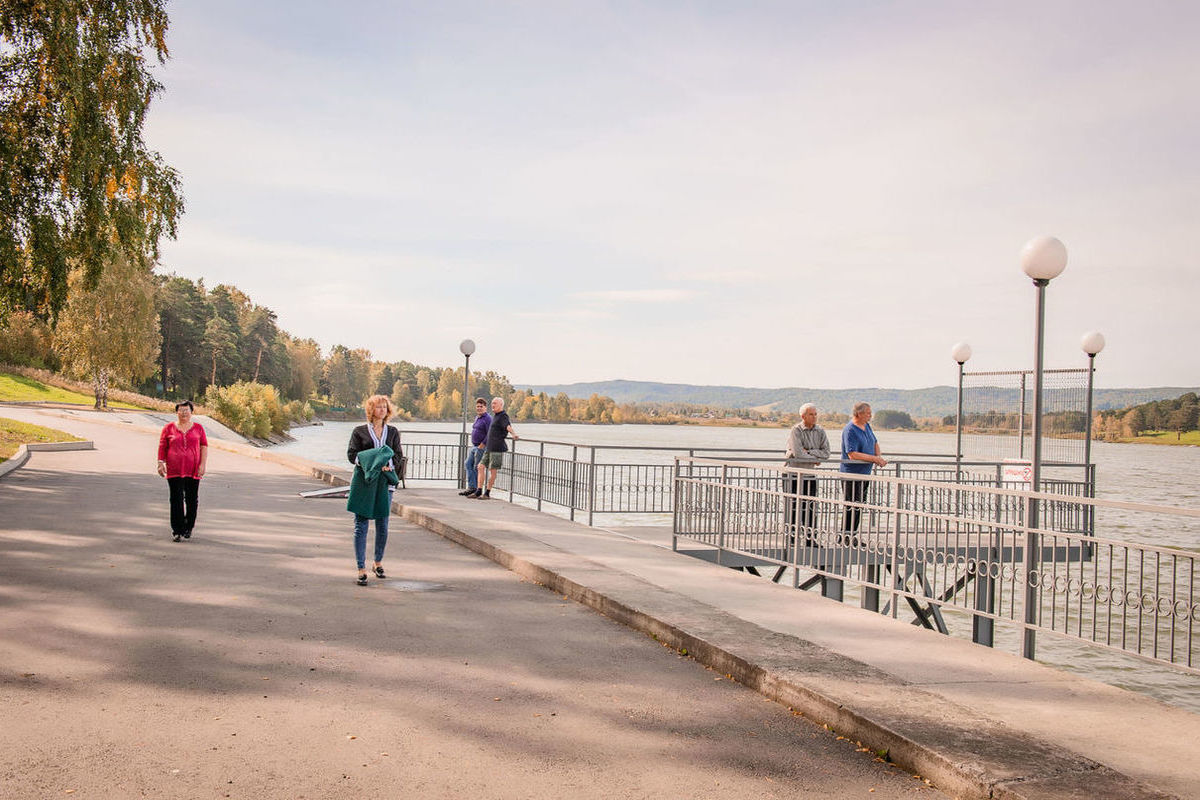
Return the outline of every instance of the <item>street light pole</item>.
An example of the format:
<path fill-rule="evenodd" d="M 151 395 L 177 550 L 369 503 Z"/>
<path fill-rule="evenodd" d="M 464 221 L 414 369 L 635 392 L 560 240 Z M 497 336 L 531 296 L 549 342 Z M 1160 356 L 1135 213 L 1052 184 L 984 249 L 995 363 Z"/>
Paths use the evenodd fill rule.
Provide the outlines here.
<path fill-rule="evenodd" d="M 459 475 L 459 489 L 465 488 L 466 483 L 466 465 L 465 467 L 467 436 L 466 429 L 467 423 L 470 373 L 469 368 L 469 360 L 475 349 L 475 343 L 469 339 L 465 339 L 460 343 L 459 350 L 465 356 L 464 387 L 462 398 L 463 405 L 462 422 L 462 430 L 460 438 Z"/>
<path fill-rule="evenodd" d="M 1087 413 L 1085 425 L 1085 480 L 1090 479 L 1091 463 L 1091 453 L 1094 380 L 1094 366 L 1095 358 L 1103 349 L 1105 345 L 1105 338 L 1101 333 L 1093 331 L 1085 334 L 1081 341 L 1081 347 L 1089 359 L 1087 397 Z"/>
<path fill-rule="evenodd" d="M 969 344 L 965 342 L 960 342 L 953 347 L 951 354 L 953 359 L 958 365 L 957 411 L 956 422 L 956 483 L 961 483 L 962 441 L 963 394 L 964 364 L 972 356 L 972 350 Z"/>
<path fill-rule="evenodd" d="M 1045 303 L 1045 290 L 1051 280 L 1062 273 L 1067 264 L 1067 251 L 1062 242 L 1054 237 L 1042 236 L 1029 241 L 1022 250 L 1020 261 L 1022 269 L 1033 281 L 1036 291 L 1035 375 L 1033 421 L 1033 452 L 1031 476 L 1031 488 L 1034 493 L 1040 491 L 1040 477 L 1042 461 Z M 1035 657 L 1036 635 L 1034 628 L 1039 619 L 1040 545 L 1037 529 L 1039 522 L 1039 503 L 1031 497 L 1028 502 L 1024 556 L 1025 586 L 1025 624 L 1022 655 L 1030 660 Z"/>
<path fill-rule="evenodd" d="M 1081 341 L 1081 347 L 1089 358 L 1085 429 L 1085 451 L 1084 455 L 1085 469 L 1084 479 L 1086 496 L 1094 498 L 1095 482 L 1091 458 L 1093 423 L 1094 367 L 1096 355 L 1103 350 L 1105 343 L 1104 337 L 1101 333 L 1093 331 L 1085 334 Z M 1087 507 L 1088 521 L 1087 530 L 1090 535 L 1094 535 L 1094 507 Z"/>

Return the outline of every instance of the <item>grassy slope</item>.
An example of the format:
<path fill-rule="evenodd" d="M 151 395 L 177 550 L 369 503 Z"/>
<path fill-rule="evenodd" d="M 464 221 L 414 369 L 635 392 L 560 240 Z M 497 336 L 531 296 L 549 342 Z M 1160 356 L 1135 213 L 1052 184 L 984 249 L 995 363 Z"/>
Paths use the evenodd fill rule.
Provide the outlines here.
<path fill-rule="evenodd" d="M 21 402 L 37 401 L 79 404 L 90 406 L 94 406 L 94 397 L 58 387 L 51 386 L 36 380 L 18 375 L 0 373 L 0 401 Z M 138 406 L 119 402 L 110 402 L 111 407 L 138 409 Z"/>
<path fill-rule="evenodd" d="M 10 458 L 21 444 L 37 442 L 50 442 L 81 441 L 81 439 L 61 431 L 56 430 L 0 417 L 0 462 Z"/>
<path fill-rule="evenodd" d="M 1169 445 L 1181 445 L 1200 446 L 1200 431 L 1189 431 L 1179 436 L 1174 432 L 1147 432 L 1140 436 L 1132 438 L 1124 438 L 1119 441 L 1124 442 Z"/>

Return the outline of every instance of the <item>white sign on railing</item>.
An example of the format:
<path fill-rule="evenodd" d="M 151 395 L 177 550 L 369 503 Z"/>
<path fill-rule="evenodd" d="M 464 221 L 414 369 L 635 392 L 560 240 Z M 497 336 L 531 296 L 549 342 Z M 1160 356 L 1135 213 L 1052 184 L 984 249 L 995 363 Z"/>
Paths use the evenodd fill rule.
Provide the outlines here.
<path fill-rule="evenodd" d="M 1002 480 L 1006 488 L 1011 488 L 1023 490 L 1032 490 L 1032 462 L 1025 459 L 1017 459 L 1005 458 L 1003 464 Z"/>

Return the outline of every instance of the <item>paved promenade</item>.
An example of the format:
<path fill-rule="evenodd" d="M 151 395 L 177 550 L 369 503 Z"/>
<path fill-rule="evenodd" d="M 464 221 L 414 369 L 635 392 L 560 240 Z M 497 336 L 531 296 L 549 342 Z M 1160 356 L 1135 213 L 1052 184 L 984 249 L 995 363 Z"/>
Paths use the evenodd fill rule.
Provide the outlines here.
<path fill-rule="evenodd" d="M 341 783 L 317 780 L 308 766 L 344 751 L 355 717 L 375 726 L 381 714 L 443 758 L 479 759 L 477 745 L 407 712 L 434 706 L 433 717 L 460 712 L 442 693 L 462 697 L 469 730 L 500 750 L 486 754 L 516 770 L 516 783 L 472 784 L 462 764 L 440 783 L 448 797 L 484 785 L 483 796 L 534 796 L 534 789 L 597 796 L 858 796 L 904 796 L 925 784 L 887 769 L 856 748 L 805 723 L 813 719 L 890 756 L 952 796 L 1011 798 L 1200 798 L 1194 757 L 1200 717 L 1153 700 L 674 554 L 644 541 L 567 522 L 497 500 L 467 501 L 444 489 L 401 491 L 396 500 L 405 517 L 513 570 L 503 573 L 414 527 L 395 522 L 394 556 L 406 553 L 400 577 L 445 583 L 447 592 L 400 593 L 387 581 L 351 592 L 346 517 L 339 500 L 295 501 L 294 492 L 311 483 L 294 472 L 214 448 L 214 473 L 203 486 L 201 517 L 215 528 L 192 543 L 171 544 L 161 525 L 164 493 L 138 459 L 124 463 L 112 451 L 132 448 L 143 434 L 79 421 L 40 421 L 96 439 L 96 453 L 43 454 L 0 484 L 0 592 L 26 616 L 0 619 L 0 642 L 34 640 L 28 655 L 62 657 L 69 646 L 33 632 L 61 616 L 62 591 L 52 571 L 71 568 L 89 579 L 83 598 L 111 590 L 97 606 L 119 619 L 144 652 L 165 640 L 171 664 L 189 665 L 190 692 L 168 679 L 158 686 L 167 718 L 223 690 L 226 703 L 258 707 L 254 679 L 287 682 L 281 706 L 265 688 L 259 717 L 285 729 L 292 752 L 283 756 L 261 740 L 255 759 L 266 758 L 293 797 L 298 786 L 321 787 L 308 796 L 329 796 Z M 525 693 L 580 703 L 580 737 L 558 728 L 548 741 L 577 755 L 543 761 L 533 733 L 500 724 L 516 699 L 498 691 L 507 677 Z M 91 534 L 61 530 L 80 502 L 61 500 L 58 482 L 106 486 L 118 510 Z M 24 684 L 6 649 L 0 649 L 0 701 L 46 694 Z M 295 685 L 312 654 L 343 659 L 311 695 Z M 830 760 L 839 745 L 865 768 L 884 769 L 877 781 L 842 783 L 844 772 Z M 767 743 L 758 728 L 740 727 L 730 708 L 784 719 L 783 733 Z M 617 743 L 649 732 L 703 737 L 673 750 L 670 738 L 612 752 Z M 7 520 L 17 498 L 58 504 L 15 527 Z M 53 565 L 53 556 L 87 543 L 89 559 L 125 557 L 116 563 Z M 147 598 L 159 596 L 186 633 L 160 620 L 147 627 Z M 390 671 L 411 665 L 418 652 L 437 677 L 419 683 Z M 456 664 L 459 655 L 472 666 L 491 656 L 485 691 L 469 693 L 473 668 Z M 511 598 L 483 591 L 515 582 L 514 574 L 555 590 L 517 585 Z M 97 661 L 91 667 L 108 683 L 131 670 Z M 657 639 L 670 649 L 583 609 L 586 605 Z M 217 750 L 209 769 L 230 771 L 230 753 Z M 530 725 L 542 724 L 546 705 L 529 701 Z M 681 689 L 657 681 L 696 675 L 699 682 Z M 374 636 L 367 611 L 393 627 Z M 168 560 L 152 577 L 140 571 L 155 558 Z M 34 581 L 43 594 L 28 600 L 21 589 Z M 644 650 L 660 659 L 643 664 L 632 657 Z M 517 615 L 549 603 L 542 617 Z M 343 781 L 360 780 L 342 761 Z M 102 546 L 69 537 L 103 536 Z M 110 642 L 115 652 L 130 658 L 136 652 Z M 760 694 L 730 685 L 728 674 Z M 308 782 L 286 782 L 290 770 Z M 328 732 L 343 726 L 342 742 Z M 12 767 L 0 759 L 0 778 Z"/>
<path fill-rule="evenodd" d="M 106 425 L 2 406 L 0 414 L 70 431 L 96 442 L 94 452 L 36 452 L 24 466 L 0 480 L 0 798 L 294 798 L 833 797 L 936 798 L 944 795 L 825 729 L 663 645 L 409 522 L 393 518 L 388 580 L 355 587 L 349 516 L 340 500 L 302 500 L 296 493 L 321 485 L 293 469 L 224 449 L 214 440 L 194 539 L 173 544 L 166 523 L 166 488 L 153 472 L 155 435 L 107 415 Z"/>

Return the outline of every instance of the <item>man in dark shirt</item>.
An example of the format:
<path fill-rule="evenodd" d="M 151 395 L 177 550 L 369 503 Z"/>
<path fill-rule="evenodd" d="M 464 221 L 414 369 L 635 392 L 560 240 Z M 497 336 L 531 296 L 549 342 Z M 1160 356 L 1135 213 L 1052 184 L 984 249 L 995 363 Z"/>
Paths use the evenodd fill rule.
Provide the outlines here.
<path fill-rule="evenodd" d="M 487 413 L 487 399 L 480 397 L 475 402 L 477 417 L 472 427 L 469 452 L 464 463 L 467 488 L 459 494 L 464 496 L 473 495 L 478 487 L 478 480 L 477 476 L 485 449 L 485 442 L 491 421 L 491 417 Z"/>
<path fill-rule="evenodd" d="M 504 400 L 496 396 L 492 401 L 491 406 L 493 413 L 486 440 L 486 451 L 480 464 L 478 479 L 479 486 L 474 493 L 467 496 L 484 499 L 490 498 L 490 492 L 493 487 L 499 470 L 503 464 L 503 453 L 507 451 L 506 437 L 510 434 L 515 442 L 520 439 L 512 427 L 508 415 L 504 410 Z M 485 470 L 487 474 L 486 489 L 483 489 Z"/>

